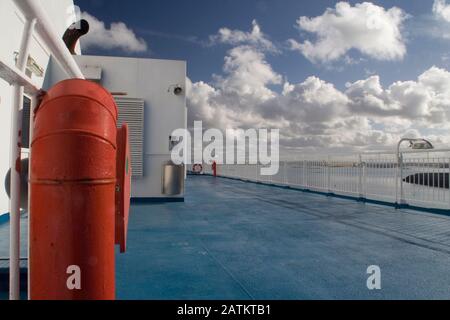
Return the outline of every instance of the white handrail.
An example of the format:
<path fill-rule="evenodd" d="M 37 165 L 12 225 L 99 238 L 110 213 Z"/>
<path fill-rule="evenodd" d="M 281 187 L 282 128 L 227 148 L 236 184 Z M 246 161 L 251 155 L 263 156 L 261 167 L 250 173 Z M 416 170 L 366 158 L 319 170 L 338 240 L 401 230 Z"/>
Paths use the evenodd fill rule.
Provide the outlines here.
<path fill-rule="evenodd" d="M 84 79 L 84 76 L 62 39 L 62 35 L 60 35 L 56 32 L 52 22 L 42 6 L 41 6 L 39 1 L 33 0 L 14 0 L 15 3 L 25 16 L 27 20 L 37 19 L 36 30 L 38 34 L 49 48 L 51 52 L 61 66 L 70 78 L 75 78 Z"/>
<path fill-rule="evenodd" d="M 253 181 L 308 190 L 318 191 L 323 193 L 349 196 L 354 198 L 378 201 L 395 204 L 397 206 L 407 205 L 429 209 L 450 210 L 450 192 L 448 178 L 450 171 L 450 155 L 447 149 L 435 149 L 431 150 L 413 150 L 406 152 L 399 152 L 402 156 L 399 164 L 395 152 L 387 153 L 381 153 L 347 154 L 344 159 L 340 154 L 328 156 L 326 160 L 323 155 L 306 155 L 295 160 L 278 161 L 280 172 L 274 176 L 259 176 L 260 164 L 247 164 L 243 165 L 229 164 L 218 165 L 218 176 L 237 178 L 246 181 Z M 211 166 L 203 165 L 204 173 L 211 174 Z M 187 170 L 193 171 L 188 165 Z"/>
<path fill-rule="evenodd" d="M 23 100 L 24 88 L 16 83 L 13 88 L 13 100 L 14 105 L 11 116 L 11 142 L 10 165 L 11 169 L 10 198 L 10 289 L 10 300 L 16 300 L 20 299 L 20 192 L 21 188 L 20 173 L 21 150 L 21 131 L 22 123 L 19 111 L 23 109 Z M 22 38 L 20 50 L 17 63 L 17 67 L 21 72 L 25 71 L 31 41 L 36 22 L 36 18 L 26 21 Z"/>
<path fill-rule="evenodd" d="M 416 150 L 406 149 L 400 150 L 401 153 L 408 154 L 431 153 L 429 152 L 450 152 L 450 148 L 443 148 L 441 149 L 432 149 Z M 395 151 L 389 150 L 391 151 L 373 151 L 361 153 L 363 155 L 379 155 L 377 154 L 384 155 L 396 155 L 396 151 Z"/>

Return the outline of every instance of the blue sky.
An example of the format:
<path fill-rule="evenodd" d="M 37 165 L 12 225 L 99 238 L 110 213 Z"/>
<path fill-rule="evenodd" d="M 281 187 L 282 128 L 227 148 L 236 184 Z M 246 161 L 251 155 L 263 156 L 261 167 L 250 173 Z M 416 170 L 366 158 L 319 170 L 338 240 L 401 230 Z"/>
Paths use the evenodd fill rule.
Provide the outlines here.
<path fill-rule="evenodd" d="M 133 0 L 125 2 L 121 0 L 75 0 L 83 11 L 87 11 L 106 23 L 124 21 L 140 37 L 144 38 L 149 45 L 150 51 L 143 53 L 127 53 L 120 50 L 87 50 L 86 53 L 115 55 L 127 55 L 158 58 L 188 60 L 189 76 L 193 81 L 203 80 L 210 81 L 212 73 L 220 73 L 228 46 L 206 47 L 200 43 L 208 40 L 209 36 L 216 33 L 222 26 L 232 29 L 249 30 L 253 19 L 257 20 L 263 30 L 272 40 L 282 45 L 289 38 L 302 38 L 295 26 L 295 21 L 301 16 L 319 16 L 328 7 L 334 7 L 336 1 L 321 0 L 311 1 L 289 0 L 247 0 L 243 1 L 229 0 L 197 0 L 193 1 Z M 381 77 L 383 83 L 388 84 L 394 81 L 412 79 L 433 65 L 449 67 L 450 61 L 442 61 L 441 57 L 446 53 L 450 53 L 450 41 L 437 38 L 430 40 L 429 35 L 423 32 L 418 34 L 412 30 L 421 26 L 416 20 L 424 20 L 432 14 L 433 0 L 387 0 L 371 2 L 387 8 L 395 6 L 402 8 L 412 16 L 406 23 L 408 35 L 408 55 L 403 61 L 385 62 L 369 60 L 357 65 L 347 67 L 344 71 L 311 64 L 308 60 L 294 52 L 286 51 L 278 55 L 267 58 L 276 70 L 292 82 L 298 82 L 310 75 L 317 75 L 341 88 L 349 81 L 357 80 L 366 75 L 366 71 L 377 72 Z M 199 43 L 181 39 L 195 38 Z M 354 57 L 359 57 L 359 53 L 353 52 Z M 348 1 L 354 4 L 362 1 Z"/>
<path fill-rule="evenodd" d="M 192 106 L 197 116 L 233 106 L 222 106 L 232 96 L 239 95 L 238 104 L 248 100 L 248 92 L 229 92 L 222 86 L 239 83 L 231 80 L 246 79 L 239 73 L 248 61 L 240 59 L 245 55 L 251 60 L 248 50 L 261 53 L 258 59 L 271 70 L 265 79 L 255 79 L 255 86 L 262 85 L 250 92 L 261 94 L 260 89 L 268 94 L 264 101 L 250 100 L 257 115 L 250 114 L 243 104 L 226 125 L 211 121 L 211 125 L 248 127 L 256 124 L 251 121 L 237 124 L 235 119 L 256 116 L 258 125 L 273 125 L 285 128 L 285 144 L 308 147 L 330 144 L 327 136 L 340 134 L 333 130 L 336 126 L 349 126 L 349 130 L 357 130 L 349 125 L 334 120 L 313 118 L 299 129 L 297 123 L 287 123 L 292 117 L 288 108 L 296 108 L 305 119 L 318 110 L 340 113 L 320 101 L 317 106 L 303 107 L 307 85 L 306 80 L 313 76 L 324 84 L 331 84 L 337 91 L 329 95 L 343 93 L 350 102 L 341 102 L 352 115 L 358 114 L 360 124 L 368 131 L 372 131 L 378 138 L 356 131 L 350 144 L 357 147 L 363 144 L 389 145 L 397 138 L 406 134 L 437 136 L 442 137 L 441 126 L 431 122 L 440 116 L 450 114 L 446 104 L 442 105 L 442 93 L 420 82 L 417 78 L 422 75 L 441 77 L 450 67 L 450 6 L 443 0 L 397 0 L 371 1 L 368 5 L 360 6 L 361 1 L 348 1 L 348 6 L 338 9 L 337 1 L 261 0 L 198 0 L 194 1 L 130 0 L 74 0 L 82 11 L 104 23 L 104 29 L 108 30 L 111 23 L 123 22 L 145 48 L 136 44 L 134 49 L 111 45 L 102 46 L 99 40 L 88 42 L 83 53 L 186 60 L 188 64 L 188 76 L 193 84 Z M 375 110 L 369 105 L 359 106 L 361 95 L 366 96 L 372 93 L 365 85 L 363 92 L 357 92 L 356 82 L 377 75 L 384 92 L 378 92 L 376 98 L 385 101 Z M 236 36 L 238 32 L 250 34 L 255 19 L 262 38 L 272 44 L 276 52 L 264 49 L 249 40 L 236 41 L 220 38 L 219 29 L 226 28 Z M 358 22 L 362 14 L 373 11 L 383 26 L 379 31 L 385 34 L 357 29 L 350 19 L 332 22 L 343 13 L 356 14 Z M 405 97 L 407 81 L 414 81 L 427 91 L 427 96 L 439 97 L 440 109 L 436 109 L 436 101 L 422 102 L 429 104 L 410 107 L 407 102 L 421 97 Z M 317 42 L 321 29 L 326 34 L 344 33 L 343 39 L 350 42 L 346 48 L 339 48 L 339 42 L 333 43 L 333 38 L 324 44 L 325 59 Z M 302 90 L 298 103 L 286 102 L 282 94 L 288 84 Z M 220 99 L 207 98 L 206 105 L 195 105 L 210 88 L 220 93 Z M 388 89 L 397 81 L 405 82 L 404 91 L 395 95 Z M 314 26 L 304 23 L 301 27 L 297 20 L 301 17 L 308 19 L 320 18 Z M 333 45 L 344 53 L 330 59 Z M 226 57 L 236 60 L 224 72 Z M 234 59 L 231 50 L 247 47 L 247 52 L 235 52 Z M 293 138 L 297 135 L 310 136 L 309 141 Z M 313 43 L 310 52 L 305 49 L 305 42 Z M 277 111 L 285 113 L 283 119 L 274 115 Z M 253 71 L 262 69 L 257 63 Z M 317 127 L 323 127 L 323 131 L 315 132 Z M 437 138 L 444 144 L 447 138 Z M 338 148 L 343 142 L 335 141 Z M 300 45 L 296 50 L 292 42 Z M 365 135 L 364 142 L 357 141 Z M 291 101 L 295 90 L 291 90 Z M 326 15 L 327 7 L 331 14 Z"/>

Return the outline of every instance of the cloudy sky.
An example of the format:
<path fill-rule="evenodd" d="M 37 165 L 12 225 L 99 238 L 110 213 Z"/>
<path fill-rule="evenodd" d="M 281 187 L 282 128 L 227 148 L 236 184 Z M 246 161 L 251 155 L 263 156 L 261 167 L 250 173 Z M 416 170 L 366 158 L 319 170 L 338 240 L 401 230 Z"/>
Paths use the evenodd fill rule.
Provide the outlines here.
<path fill-rule="evenodd" d="M 279 128 L 282 145 L 303 150 L 349 151 L 392 149 L 401 137 L 425 137 L 442 146 L 450 146 L 450 1 L 440 0 L 400 0 L 364 2 L 353 1 L 341 2 L 322 0 L 311 1 L 289 0 L 198 0 L 194 1 L 132 0 L 74 0 L 91 24 L 91 32 L 82 42 L 84 54 L 117 55 L 188 60 L 188 103 L 190 124 L 195 120 L 203 120 L 205 127 L 224 128 Z"/>

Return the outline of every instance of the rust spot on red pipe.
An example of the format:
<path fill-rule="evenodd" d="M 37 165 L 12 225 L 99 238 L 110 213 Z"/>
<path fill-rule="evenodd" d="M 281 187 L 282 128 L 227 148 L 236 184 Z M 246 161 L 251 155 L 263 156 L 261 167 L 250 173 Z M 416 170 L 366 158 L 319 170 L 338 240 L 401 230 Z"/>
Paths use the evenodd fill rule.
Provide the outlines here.
<path fill-rule="evenodd" d="M 15 170 L 19 173 L 21 172 L 21 158 L 19 157 L 17 157 L 15 166 Z"/>

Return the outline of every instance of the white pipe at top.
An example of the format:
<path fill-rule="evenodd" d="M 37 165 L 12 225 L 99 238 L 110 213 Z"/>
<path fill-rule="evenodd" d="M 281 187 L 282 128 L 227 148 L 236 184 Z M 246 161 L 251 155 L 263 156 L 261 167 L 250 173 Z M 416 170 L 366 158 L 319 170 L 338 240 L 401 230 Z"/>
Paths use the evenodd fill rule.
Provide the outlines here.
<path fill-rule="evenodd" d="M 35 0 L 14 0 L 15 3 L 28 20 L 37 19 L 36 31 L 51 51 L 51 52 L 61 66 L 70 78 L 75 78 L 84 79 L 84 76 L 62 39 L 62 35 L 60 35 L 56 32 L 52 22 L 48 15 L 40 4 L 40 2 Z"/>
<path fill-rule="evenodd" d="M 10 163 L 11 171 L 10 194 L 10 274 L 10 289 L 9 296 L 11 300 L 20 300 L 20 195 L 21 186 L 20 179 L 21 144 L 22 138 L 21 132 L 22 126 L 21 110 L 23 109 L 23 97 L 24 91 L 23 87 L 16 84 L 13 88 L 13 106 L 11 116 L 11 122 L 12 126 L 11 133 L 11 142 Z M 36 19 L 27 20 L 24 28 L 24 32 L 22 37 L 20 50 L 17 62 L 17 67 L 21 72 L 25 71 L 29 54 L 30 45 L 33 33 L 36 23 Z"/>

